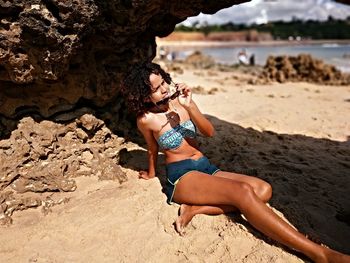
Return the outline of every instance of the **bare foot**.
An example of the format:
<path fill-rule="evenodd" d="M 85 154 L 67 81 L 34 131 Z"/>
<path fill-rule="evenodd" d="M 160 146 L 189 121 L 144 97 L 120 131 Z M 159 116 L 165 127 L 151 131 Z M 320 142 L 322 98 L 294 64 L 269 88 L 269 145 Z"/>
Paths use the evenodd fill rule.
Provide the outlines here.
<path fill-rule="evenodd" d="M 179 211 L 179 215 L 175 222 L 175 229 L 182 237 L 185 233 L 184 229 L 192 219 L 194 215 L 191 211 L 191 206 L 185 204 L 181 204 L 180 207 Z"/>

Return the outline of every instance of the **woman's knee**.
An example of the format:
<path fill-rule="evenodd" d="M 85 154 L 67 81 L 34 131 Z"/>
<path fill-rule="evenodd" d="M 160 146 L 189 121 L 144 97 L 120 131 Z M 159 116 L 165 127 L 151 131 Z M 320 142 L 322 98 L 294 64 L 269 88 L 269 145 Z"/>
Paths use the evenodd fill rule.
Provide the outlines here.
<path fill-rule="evenodd" d="M 237 204 L 235 204 L 236 207 L 240 209 L 241 209 L 246 206 L 251 204 L 256 198 L 258 198 L 255 192 L 253 187 L 249 184 L 244 182 L 239 182 L 237 193 L 236 193 L 239 199 Z"/>
<path fill-rule="evenodd" d="M 272 186 L 268 183 L 265 181 L 263 181 L 260 192 L 262 201 L 267 202 L 271 199 L 272 195 Z"/>
<path fill-rule="evenodd" d="M 241 183 L 240 184 L 240 189 L 241 187 L 242 194 L 249 195 L 256 193 L 254 192 L 254 188 L 248 183 L 243 182 Z"/>

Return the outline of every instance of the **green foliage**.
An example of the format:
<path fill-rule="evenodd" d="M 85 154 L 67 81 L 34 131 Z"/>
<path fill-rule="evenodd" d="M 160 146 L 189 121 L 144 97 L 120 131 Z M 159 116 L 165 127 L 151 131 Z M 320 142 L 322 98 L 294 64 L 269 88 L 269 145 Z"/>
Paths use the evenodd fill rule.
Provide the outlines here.
<path fill-rule="evenodd" d="M 191 26 L 179 25 L 175 28 L 175 31 L 188 32 L 203 32 L 206 36 L 211 32 L 245 31 L 254 29 L 260 32 L 269 32 L 276 39 L 287 39 L 291 36 L 296 37 L 315 39 L 350 39 L 350 16 L 345 20 L 337 20 L 330 16 L 327 21 L 313 21 L 311 20 L 305 21 L 294 19 L 290 22 L 278 21 L 261 25 L 251 24 L 253 25 L 235 24 L 231 22 L 224 24 L 217 25 L 219 24 L 210 25 L 206 23 L 201 24 L 198 22 L 193 23 Z"/>

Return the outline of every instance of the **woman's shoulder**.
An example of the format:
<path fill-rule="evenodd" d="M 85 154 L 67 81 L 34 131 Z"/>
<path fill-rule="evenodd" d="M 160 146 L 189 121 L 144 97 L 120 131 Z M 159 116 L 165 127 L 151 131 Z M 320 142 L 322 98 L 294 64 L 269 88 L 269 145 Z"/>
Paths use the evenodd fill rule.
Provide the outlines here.
<path fill-rule="evenodd" d="M 156 119 L 155 114 L 151 113 L 145 113 L 137 117 L 137 124 L 139 127 L 143 127 L 143 128 L 147 127 L 151 127 L 151 125 L 155 123 Z"/>

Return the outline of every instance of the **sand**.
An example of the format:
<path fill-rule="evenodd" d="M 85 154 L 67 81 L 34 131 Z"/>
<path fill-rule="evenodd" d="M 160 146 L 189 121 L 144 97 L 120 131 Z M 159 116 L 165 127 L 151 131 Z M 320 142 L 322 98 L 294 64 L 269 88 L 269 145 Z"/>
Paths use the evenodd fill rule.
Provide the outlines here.
<path fill-rule="evenodd" d="M 257 85 L 243 84 L 235 71 L 200 70 L 181 65 L 185 70 L 183 74 L 173 73 L 174 81 L 187 83 L 191 86 L 200 86 L 206 91 L 212 90 L 211 94 L 194 94 L 193 98 L 215 126 L 216 134 L 213 139 L 199 138 L 204 153 L 222 169 L 257 176 L 266 180 L 273 186 L 274 194 L 269 204 L 276 212 L 307 235 L 325 245 L 350 253 L 350 203 L 349 199 L 350 181 L 350 86 L 326 86 L 304 83 Z M 76 177 L 77 190 L 63 195 L 70 201 L 53 207 L 46 216 L 40 209 L 31 209 L 14 213 L 12 225 L 0 228 L 0 262 L 252 262 L 307 262 L 306 258 L 273 242 L 256 231 L 237 214 L 214 216 L 197 215 L 188 226 L 184 237 L 177 235 L 173 224 L 177 216 L 178 205 L 168 206 L 162 187 L 164 180 L 164 169 L 160 169 L 159 177 L 148 181 L 138 179 L 137 170 L 147 168 L 145 147 L 129 141 L 126 145 L 127 151 L 121 158 L 122 170 L 127 173 L 128 180 L 120 185 L 117 181 L 99 180 L 94 176 Z M 160 167 L 164 162 L 164 157 L 160 156 Z"/>

